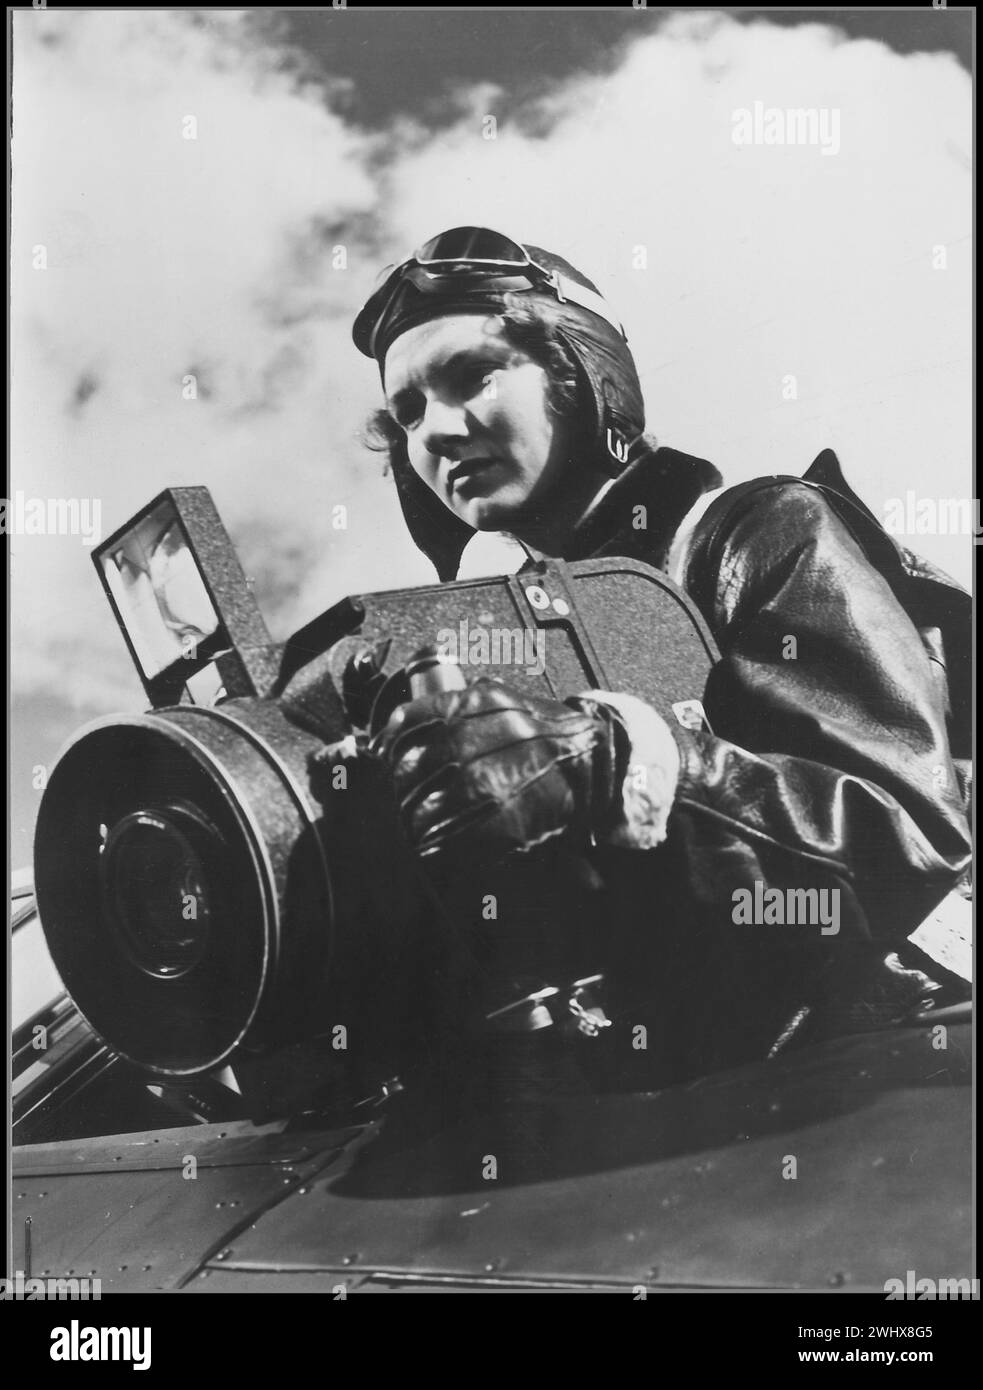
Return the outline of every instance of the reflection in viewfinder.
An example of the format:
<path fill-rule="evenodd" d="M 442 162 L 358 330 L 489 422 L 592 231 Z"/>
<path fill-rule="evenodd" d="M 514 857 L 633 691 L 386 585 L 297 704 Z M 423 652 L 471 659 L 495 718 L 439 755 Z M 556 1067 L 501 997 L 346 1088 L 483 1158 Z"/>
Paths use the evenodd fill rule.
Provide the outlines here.
<path fill-rule="evenodd" d="M 173 505 L 165 501 L 140 521 L 112 551 L 101 558 L 107 581 L 146 678 L 152 678 L 168 668 L 176 659 L 196 657 L 198 644 L 216 631 L 220 621 L 207 592 L 200 570 L 182 531 Z"/>

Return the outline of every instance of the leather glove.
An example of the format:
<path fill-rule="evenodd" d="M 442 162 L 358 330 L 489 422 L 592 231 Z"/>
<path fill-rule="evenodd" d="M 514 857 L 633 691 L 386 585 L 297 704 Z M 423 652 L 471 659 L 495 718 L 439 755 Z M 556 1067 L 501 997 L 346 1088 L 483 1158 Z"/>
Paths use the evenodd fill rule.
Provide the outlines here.
<path fill-rule="evenodd" d="M 628 768 L 630 742 L 622 717 L 610 707 L 583 696 L 564 703 L 525 694 L 493 678 L 480 677 L 463 689 L 436 693 L 400 706 L 373 743 L 373 750 L 390 765 L 405 833 L 422 857 L 455 850 L 488 856 L 527 850 L 567 831 L 586 842 L 622 813 L 622 787 Z"/>

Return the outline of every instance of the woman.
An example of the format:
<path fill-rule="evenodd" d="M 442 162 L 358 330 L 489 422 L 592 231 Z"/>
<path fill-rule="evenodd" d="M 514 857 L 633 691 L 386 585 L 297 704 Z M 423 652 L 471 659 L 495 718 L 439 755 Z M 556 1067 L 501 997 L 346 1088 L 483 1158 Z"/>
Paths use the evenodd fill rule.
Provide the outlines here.
<path fill-rule="evenodd" d="M 649 1012 L 681 1073 L 769 1053 L 796 1032 L 800 1040 L 850 1026 L 883 995 L 885 956 L 894 970 L 879 1022 L 904 1014 L 933 987 L 920 970 L 903 970 L 893 954 L 965 873 L 971 856 L 962 771 L 951 756 L 944 682 L 889 577 L 869 561 L 870 514 L 851 496 L 828 450 L 801 481 L 771 480 L 725 490 L 714 466 L 647 440 L 639 379 L 622 331 L 594 285 L 561 258 L 483 228 L 457 228 L 433 239 L 385 280 L 355 320 L 355 345 L 379 364 L 387 406 L 380 421 L 407 525 L 443 580 L 454 579 L 466 543 L 478 531 L 503 531 L 519 539 L 531 558 L 631 555 L 670 573 L 700 606 L 722 651 L 704 699 L 711 731 L 671 726 L 643 702 L 617 692 L 593 692 L 566 704 L 536 699 L 486 679 L 398 710 L 379 744 L 393 771 L 409 836 L 425 856 L 515 854 L 563 837 L 587 847 L 618 910 L 611 948 L 621 980 L 645 978 Z M 773 891 L 813 890 L 837 911 L 824 925 L 788 925 L 759 907 Z M 742 919 L 735 906 L 754 901 L 760 920 Z"/>

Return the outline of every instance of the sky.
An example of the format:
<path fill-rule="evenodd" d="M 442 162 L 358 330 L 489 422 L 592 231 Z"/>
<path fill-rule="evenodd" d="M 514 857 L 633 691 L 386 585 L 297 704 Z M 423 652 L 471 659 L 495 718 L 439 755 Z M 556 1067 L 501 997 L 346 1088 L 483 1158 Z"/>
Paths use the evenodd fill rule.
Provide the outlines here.
<path fill-rule="evenodd" d="M 622 317 L 639 369 L 651 430 L 660 442 L 713 460 L 731 483 L 768 472 L 801 473 L 824 446 L 836 449 L 850 482 L 879 516 L 895 498 L 971 498 L 971 100 L 967 14 L 850 15 L 839 28 L 803 16 L 643 10 L 522 12 L 352 11 L 14 11 L 13 16 L 11 496 L 98 501 L 103 537 L 167 485 L 209 486 L 275 637 L 284 636 L 347 593 L 432 582 L 431 569 L 406 536 L 391 483 L 360 434 L 379 393 L 377 369 L 351 346 L 350 323 L 380 269 L 442 228 L 476 221 L 556 251 L 593 278 Z M 145 703 L 80 536 L 11 535 L 13 864 L 27 862 L 41 774 L 76 727 L 95 717 Z M 735 113 L 756 107 L 836 112 L 837 146 L 734 143 Z M 921 534 L 903 540 L 969 585 L 971 537 Z"/>

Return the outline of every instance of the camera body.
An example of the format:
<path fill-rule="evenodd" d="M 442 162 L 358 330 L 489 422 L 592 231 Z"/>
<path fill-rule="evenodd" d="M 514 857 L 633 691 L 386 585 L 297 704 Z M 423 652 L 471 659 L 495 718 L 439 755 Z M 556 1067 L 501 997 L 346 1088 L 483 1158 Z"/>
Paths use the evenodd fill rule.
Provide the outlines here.
<path fill-rule="evenodd" d="M 425 874 L 403 837 L 385 768 L 365 748 L 411 691 L 407 668 L 421 648 L 434 646 L 469 678 L 488 675 L 558 701 L 594 688 L 639 695 L 667 719 L 698 728 L 705 720 L 700 699 L 717 652 L 706 624 L 685 595 L 662 574 L 634 560 L 545 561 L 512 575 L 346 597 L 282 644 L 273 643 L 206 488 L 184 488 L 163 492 L 96 550 L 93 558 L 151 705 L 145 713 L 102 719 L 78 732 L 53 769 L 40 809 L 34 849 L 38 906 L 51 955 L 78 1009 L 110 1048 L 152 1078 L 185 1082 L 310 1042 L 357 1057 L 378 1075 L 488 1016 L 515 1018 L 507 1000 L 494 1000 L 475 983 L 483 968 L 467 945 L 475 904 L 456 886 Z M 505 867 L 513 886 L 547 876 L 537 912 L 561 912 L 556 855 Z M 526 1014 L 548 1025 L 549 979 Z M 540 960 L 506 974 L 535 986 Z"/>

